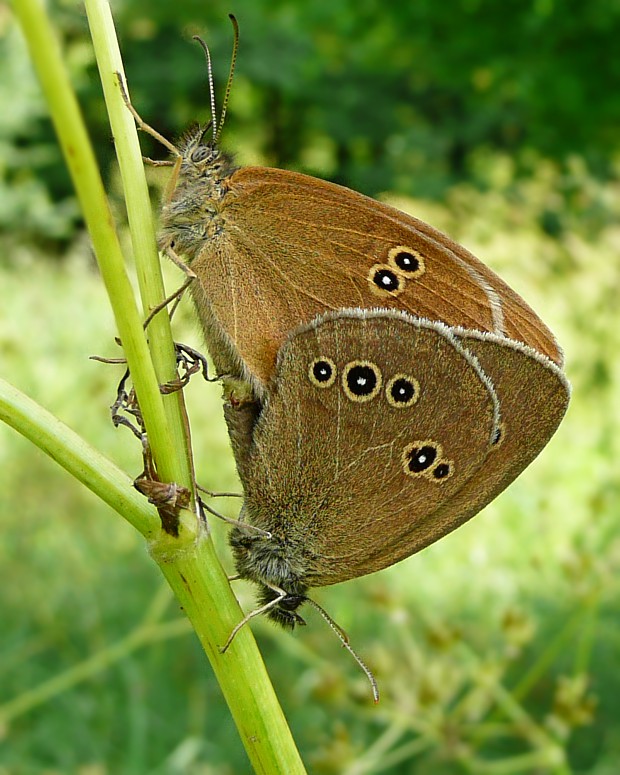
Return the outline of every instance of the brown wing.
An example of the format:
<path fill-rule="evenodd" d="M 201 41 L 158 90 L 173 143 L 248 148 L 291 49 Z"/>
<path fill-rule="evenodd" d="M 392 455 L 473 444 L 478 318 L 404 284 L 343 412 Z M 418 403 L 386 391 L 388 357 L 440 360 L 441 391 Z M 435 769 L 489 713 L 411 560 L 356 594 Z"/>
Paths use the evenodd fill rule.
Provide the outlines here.
<path fill-rule="evenodd" d="M 272 375 L 276 356 L 290 331 L 327 311 L 353 307 L 402 309 L 418 316 L 455 326 L 500 334 L 525 343 L 560 365 L 563 356 L 551 332 L 517 294 L 469 252 L 432 227 L 393 208 L 345 188 L 293 172 L 259 167 L 241 168 L 229 178 L 230 191 L 223 201 L 221 235 L 207 244 L 192 265 L 199 273 L 214 314 L 252 372 L 265 384 Z"/>
<path fill-rule="evenodd" d="M 252 447 L 243 467 L 246 518 L 292 547 L 310 586 L 334 583 L 384 567 L 397 560 L 379 551 L 384 546 L 408 541 L 412 548 L 422 540 L 428 544 L 437 536 L 426 526 L 434 514 L 453 499 L 489 457 L 498 427 L 498 404 L 492 385 L 477 362 L 442 324 L 420 320 L 399 312 L 352 310 L 320 319 L 290 338 L 280 355 L 275 378 L 265 407 L 253 431 Z M 415 538 L 417 524 L 424 526 L 423 536 Z"/>
<path fill-rule="evenodd" d="M 564 415 L 570 398 L 570 387 L 563 373 L 554 363 L 522 344 L 493 335 L 470 331 L 459 331 L 458 337 L 467 350 L 475 355 L 485 372 L 492 380 L 501 408 L 501 435 L 482 465 L 455 495 L 436 510 L 414 525 L 408 535 L 395 541 L 389 539 L 383 544 L 376 547 L 375 553 L 353 569 L 360 575 L 406 558 L 455 529 L 475 515 L 515 480 L 519 475 L 539 454 L 554 434 Z"/>

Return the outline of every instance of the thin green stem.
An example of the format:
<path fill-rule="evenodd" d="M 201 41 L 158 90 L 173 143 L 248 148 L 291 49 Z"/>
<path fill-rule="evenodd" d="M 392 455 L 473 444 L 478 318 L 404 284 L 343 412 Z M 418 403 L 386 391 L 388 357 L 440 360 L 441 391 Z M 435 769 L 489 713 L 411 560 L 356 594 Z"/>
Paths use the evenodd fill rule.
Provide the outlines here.
<path fill-rule="evenodd" d="M 574 671 L 576 674 L 583 673 L 587 673 L 591 668 L 592 657 L 599 619 L 600 594 L 596 589 L 589 598 L 586 610 L 585 621 L 579 635 L 579 639 L 574 662 Z"/>
<path fill-rule="evenodd" d="M 305 773 L 304 769 L 249 627 L 242 628 L 225 655 L 219 650 L 242 614 L 205 530 L 190 511 L 182 511 L 179 538 L 154 530 L 154 519 L 133 520 L 137 528 L 150 539 L 150 550 L 198 635 L 215 672 L 256 773 Z M 110 211 L 80 112 L 65 70 L 58 43 L 40 0 L 14 0 L 15 9 L 25 34 L 80 201 L 110 298 L 161 478 L 188 486 L 189 456 L 185 446 L 175 446 L 177 437 L 170 429 L 174 424 L 164 406 L 121 253 Z M 122 70 L 109 9 L 103 0 L 88 0 L 89 15 L 117 143 L 123 147 L 125 130 L 129 137 L 135 129 L 129 126 L 112 73 Z M 74 440 L 49 432 L 50 444 L 41 443 L 37 417 L 26 434 L 77 476 L 87 451 L 68 452 Z M 118 499 L 94 478 L 93 464 L 80 479 L 113 505 Z M 147 309 L 160 289 L 158 280 L 148 280 Z M 132 228 L 141 229 L 144 208 L 132 217 Z M 153 250 L 134 241 L 137 257 Z M 137 146 L 127 139 L 127 155 L 138 156 Z M 122 177 L 132 177 L 137 168 L 129 161 Z M 137 189 L 130 189 L 128 196 L 143 196 Z M 133 494 L 125 477 L 124 487 Z"/>
<path fill-rule="evenodd" d="M 0 723 L 4 724 L 51 700 L 55 697 L 94 677 L 114 664 L 127 658 L 132 652 L 158 641 L 175 638 L 189 633 L 192 628 L 186 619 L 180 618 L 169 622 L 149 624 L 148 626 L 139 626 L 126 637 L 99 651 L 91 657 L 43 682 L 34 688 L 24 692 L 10 701 L 0 706 Z"/>
<path fill-rule="evenodd" d="M 548 672 L 550 667 L 558 657 L 584 628 L 584 621 L 592 616 L 592 603 L 588 602 L 587 607 L 578 609 L 546 644 L 545 648 L 541 651 L 536 661 L 532 664 L 519 681 L 510 691 L 516 700 L 521 701 L 530 693 L 532 689 Z"/>
<path fill-rule="evenodd" d="M 167 445 L 171 445 L 172 438 L 159 389 L 159 385 L 151 359 L 131 284 L 129 280 L 109 205 L 80 110 L 66 71 L 57 38 L 39 0 L 14 0 L 14 7 L 26 38 L 32 60 L 41 84 L 68 168 L 72 178 L 93 245 L 103 280 L 109 295 L 118 329 L 137 392 L 141 409 L 147 428 L 161 428 Z M 156 449 L 153 454 L 159 466 Z M 163 477 L 166 470 L 160 470 Z"/>
<path fill-rule="evenodd" d="M 119 468 L 53 415 L 4 380 L 0 378 L 0 419 L 12 427 L 41 449 L 120 514 L 148 539 L 153 539 L 160 531 L 160 522 L 156 510 L 133 488 L 131 479 Z"/>
<path fill-rule="evenodd" d="M 151 206 L 135 122 L 124 102 L 118 80 L 119 74 L 124 80 L 124 70 L 109 4 L 103 0 L 84 0 L 122 179 L 144 317 L 166 297 L 156 243 Z M 167 420 L 167 425 L 147 426 L 149 440 L 162 481 L 180 483 L 191 490 L 193 486 L 190 451 L 186 429 L 184 400 L 182 390 L 163 397 L 163 405 Z M 165 311 L 153 317 L 148 327 L 150 352 L 159 383 L 165 383 L 176 378 L 176 360 L 169 316 Z M 131 370 L 138 397 L 144 393 L 140 375 Z"/>

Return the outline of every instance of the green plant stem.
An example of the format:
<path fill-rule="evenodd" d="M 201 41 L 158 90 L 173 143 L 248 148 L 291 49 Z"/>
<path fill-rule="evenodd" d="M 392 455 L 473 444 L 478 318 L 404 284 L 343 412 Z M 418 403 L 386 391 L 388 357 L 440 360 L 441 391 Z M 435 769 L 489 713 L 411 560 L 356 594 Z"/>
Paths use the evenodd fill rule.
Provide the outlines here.
<path fill-rule="evenodd" d="M 210 660 L 256 772 L 268 774 L 284 772 L 294 775 L 305 772 L 250 629 L 246 627 L 239 632 L 226 654 L 221 654 L 218 644 L 224 643 L 241 614 L 234 595 L 215 596 L 212 590 L 230 589 L 224 572 L 206 535 L 201 534 L 198 540 L 181 547 L 179 541 L 159 539 L 151 543 L 151 552 L 192 624 Z M 131 485 L 131 481 L 124 473 L 48 412 L 0 378 L 0 417 L 47 453 L 127 519 L 146 536 L 159 534 L 159 519 L 155 510 Z M 159 613 L 155 611 L 146 615 L 142 626 L 120 642 L 76 667 L 2 706 L 1 717 L 6 720 L 28 710 L 89 677 L 144 643 L 153 633 L 153 621 Z"/>
<path fill-rule="evenodd" d="M 150 201 L 135 123 L 124 102 L 118 81 L 119 74 L 124 79 L 124 70 L 109 4 L 103 0 L 85 0 L 86 9 L 122 180 L 144 317 L 165 299 L 165 292 L 156 242 Z M 188 437 L 183 392 L 177 391 L 163 397 L 163 405 L 167 420 L 167 427 L 147 427 L 150 443 L 158 466 L 158 470 L 164 481 L 180 483 L 189 489 L 193 489 L 192 465 Z M 169 382 L 177 376 L 173 337 L 167 312 L 163 310 L 150 321 L 148 343 L 159 384 Z M 135 376 L 132 369 L 132 376 L 139 397 L 143 392 L 139 375 Z M 169 433 L 167 439 L 162 432 Z"/>
<path fill-rule="evenodd" d="M 191 512 L 184 510 L 181 514 L 180 536 L 176 539 L 159 530 L 153 539 L 151 524 L 135 523 L 143 533 L 151 537 L 150 549 L 197 633 L 210 660 L 255 771 L 259 773 L 305 773 L 304 769 L 249 627 L 241 629 L 225 655 L 221 653 L 218 644 L 223 644 L 242 614 L 204 529 Z M 163 480 L 183 483 L 189 455 L 181 453 L 179 462 L 173 462 L 175 449 L 169 422 L 129 281 L 108 204 L 80 112 L 63 64 L 59 46 L 40 0 L 14 0 L 15 9 L 24 31 L 78 195 L 112 305 L 154 454 L 158 471 Z M 109 80 L 111 67 L 122 71 L 112 50 L 117 50 L 109 9 L 94 1 L 89 3 L 91 27 L 106 27 L 93 33 L 108 62 L 102 68 L 104 80 Z M 71 455 L 65 450 L 66 438 L 50 433 L 50 443 L 41 447 L 76 475 L 83 463 L 80 453 Z M 94 487 L 92 466 L 81 480 L 95 491 L 107 488 Z M 28 436 L 39 445 L 40 435 L 36 426 Z M 131 227 L 140 229 L 140 217 L 136 216 Z M 111 500 L 105 492 L 99 493 L 107 502 Z"/>
<path fill-rule="evenodd" d="M 12 427 L 37 446 L 126 519 L 147 539 L 152 539 L 160 533 L 160 520 L 155 508 L 148 503 L 144 497 L 133 488 L 131 479 L 119 468 L 53 415 L 0 377 L 0 419 Z"/>
<path fill-rule="evenodd" d="M 522 702 L 532 690 L 549 672 L 554 662 L 579 636 L 587 630 L 587 623 L 592 611 L 592 600 L 587 600 L 585 607 L 577 609 L 561 628 L 558 628 L 554 636 L 547 642 L 537 658 L 511 690 L 511 694 L 516 701 Z M 586 670 L 586 664 L 582 668 Z"/>
<path fill-rule="evenodd" d="M 67 75 L 56 36 L 39 0 L 14 0 L 14 7 L 26 38 L 32 60 L 41 84 L 68 168 L 72 178 L 93 245 L 103 280 L 110 298 L 119 333 L 138 396 L 147 429 L 162 429 L 166 445 L 172 442 L 157 378 L 153 367 L 132 288 L 125 267 L 124 261 L 107 198 L 78 104 Z M 161 476 L 167 481 L 175 481 L 160 464 L 155 443 L 161 431 L 151 440 L 154 456 Z"/>

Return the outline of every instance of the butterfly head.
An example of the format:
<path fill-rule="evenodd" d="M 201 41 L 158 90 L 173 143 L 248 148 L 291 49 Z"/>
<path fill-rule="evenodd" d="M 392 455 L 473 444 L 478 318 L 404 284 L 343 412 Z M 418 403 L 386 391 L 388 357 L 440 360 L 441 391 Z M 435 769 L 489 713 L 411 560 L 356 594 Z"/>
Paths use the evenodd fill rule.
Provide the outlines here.
<path fill-rule="evenodd" d="M 293 629 L 298 625 L 302 626 L 307 623 L 296 611 L 307 599 L 305 595 L 288 593 L 285 597 L 281 598 L 277 604 L 269 609 L 267 613 L 267 618 L 283 627 L 285 629 Z M 261 585 L 259 597 L 259 602 L 261 606 L 268 604 L 279 597 L 276 591 L 265 585 Z"/>
<path fill-rule="evenodd" d="M 230 175 L 235 168 L 229 155 L 225 153 L 218 148 L 214 139 L 206 137 L 211 128 L 211 122 L 205 126 L 198 125 L 191 127 L 178 144 L 178 149 L 182 158 L 180 176 L 186 180 L 207 181 L 218 184 Z"/>
<path fill-rule="evenodd" d="M 266 605 L 279 598 L 279 602 L 271 607 L 267 613 L 267 617 L 286 628 L 293 628 L 296 624 L 306 624 L 296 611 L 306 600 L 307 585 L 304 580 L 305 573 L 294 546 L 285 540 L 266 535 L 253 534 L 240 527 L 235 527 L 231 532 L 229 541 L 233 551 L 237 571 L 240 577 L 257 583 L 261 589 L 259 597 L 261 606 Z M 283 598 L 278 589 L 287 593 Z"/>
<path fill-rule="evenodd" d="M 204 246 L 205 242 L 222 232 L 223 226 L 220 215 L 223 200 L 229 188 L 228 179 L 235 169 L 230 156 L 220 150 L 213 139 L 205 137 L 210 129 L 210 124 L 206 126 L 193 126 L 180 140 L 177 147 L 177 163 L 166 189 L 162 211 L 162 228 L 159 241 L 161 250 L 171 246 L 179 255 L 185 255 L 189 262 Z"/>

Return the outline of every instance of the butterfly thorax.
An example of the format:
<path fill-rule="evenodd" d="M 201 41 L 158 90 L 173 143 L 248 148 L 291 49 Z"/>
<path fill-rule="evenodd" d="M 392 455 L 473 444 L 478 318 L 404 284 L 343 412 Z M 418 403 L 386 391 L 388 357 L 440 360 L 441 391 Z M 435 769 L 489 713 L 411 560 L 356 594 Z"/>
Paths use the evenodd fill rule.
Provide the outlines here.
<path fill-rule="evenodd" d="M 222 212 L 226 195 L 229 190 L 229 178 L 236 169 L 231 157 L 223 152 L 211 142 L 203 142 L 205 128 L 197 127 L 189 131 L 179 143 L 178 148 L 180 155 L 171 183 L 175 187 L 162 208 L 162 229 L 159 241 L 161 249 L 171 246 L 178 254 L 184 254 L 191 260 L 199 251 L 206 240 L 215 239 L 223 230 Z"/>

